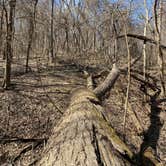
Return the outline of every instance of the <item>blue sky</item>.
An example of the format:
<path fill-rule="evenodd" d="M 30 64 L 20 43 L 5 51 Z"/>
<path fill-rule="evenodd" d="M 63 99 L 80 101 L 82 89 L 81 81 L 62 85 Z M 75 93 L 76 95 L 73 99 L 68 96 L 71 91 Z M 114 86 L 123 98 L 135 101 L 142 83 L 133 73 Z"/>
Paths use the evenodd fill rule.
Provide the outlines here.
<path fill-rule="evenodd" d="M 144 21 L 140 18 L 144 15 L 145 15 L 144 4 L 144 0 L 107 0 L 108 1 L 112 2 L 116 2 L 120 1 L 127 5 L 128 8 L 130 1 L 132 1 L 132 3 L 134 7 L 134 9 L 132 13 L 133 13 L 133 19 L 136 21 L 142 21 L 140 20 Z M 152 10 L 153 10 L 152 8 L 154 0 L 146 0 L 147 2 L 147 6 L 149 10 L 149 16 L 153 15 L 152 14 Z M 61 0 L 53 0 L 57 3 L 55 4 L 59 4 L 59 1 Z M 76 0 L 75 1 L 77 4 L 80 0 Z M 71 0 L 65 0 L 69 2 Z M 83 0 L 81 0 L 81 1 L 85 1 Z M 90 1 L 92 0 L 88 0 Z"/>
<path fill-rule="evenodd" d="M 145 16 L 145 15 L 144 0 L 133 0 L 133 4 L 134 2 L 136 6 L 137 4 L 138 6 L 137 10 L 134 11 L 133 14 L 136 20 L 140 21 L 142 21 L 140 20 L 145 21 L 140 18 Z M 153 9 L 153 4 L 154 0 L 147 0 L 147 6 L 149 13 L 149 17 L 153 16 L 152 15 Z"/>
<path fill-rule="evenodd" d="M 132 16 L 133 20 L 137 22 L 144 21 L 143 19 L 142 19 L 145 15 L 144 0 L 123 0 L 121 1 L 125 3 L 127 7 L 129 7 L 129 3 L 132 1 L 133 8 L 134 10 L 132 12 L 133 15 Z M 146 0 L 149 13 L 149 17 L 151 17 L 153 10 L 153 6 L 154 0 Z M 111 0 L 114 2 L 120 1 L 118 0 Z"/>

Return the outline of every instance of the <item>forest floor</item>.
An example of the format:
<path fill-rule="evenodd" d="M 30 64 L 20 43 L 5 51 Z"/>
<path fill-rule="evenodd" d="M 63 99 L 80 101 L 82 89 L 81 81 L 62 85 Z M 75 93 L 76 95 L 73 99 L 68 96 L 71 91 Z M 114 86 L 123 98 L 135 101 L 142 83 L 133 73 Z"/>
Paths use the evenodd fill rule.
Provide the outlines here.
<path fill-rule="evenodd" d="M 73 89 L 86 86 L 86 79 L 83 74 L 82 69 L 73 63 L 61 60 L 55 65 L 46 65 L 36 59 L 36 62 L 31 65 L 31 70 L 25 74 L 21 64 L 14 63 L 12 75 L 12 89 L 5 91 L 0 88 L 0 165 L 3 166 L 11 164 L 18 166 L 24 166 L 33 165 L 34 162 L 40 158 L 41 153 L 45 146 L 53 128 L 62 116 L 70 101 L 70 95 Z M 132 78 L 131 85 L 129 103 L 130 109 L 127 113 L 125 131 L 123 127 L 125 94 L 127 85 L 126 76 L 122 75 L 117 82 L 111 92 L 107 96 L 103 102 L 103 104 L 106 109 L 106 113 L 111 124 L 119 135 L 127 144 L 135 154 L 139 154 L 142 149 L 147 143 L 153 146 L 156 150 L 156 154 L 166 165 L 166 105 L 163 104 L 158 106 L 151 105 L 143 102 L 143 93 L 140 89 L 140 83 Z M 140 124 L 139 129 L 131 114 L 134 114 Z M 92 68 L 88 70 L 93 73 L 100 71 L 100 69 Z M 0 71 L 0 83 L 2 83 L 2 71 Z M 105 78 L 102 78 L 96 82 L 100 82 Z"/>

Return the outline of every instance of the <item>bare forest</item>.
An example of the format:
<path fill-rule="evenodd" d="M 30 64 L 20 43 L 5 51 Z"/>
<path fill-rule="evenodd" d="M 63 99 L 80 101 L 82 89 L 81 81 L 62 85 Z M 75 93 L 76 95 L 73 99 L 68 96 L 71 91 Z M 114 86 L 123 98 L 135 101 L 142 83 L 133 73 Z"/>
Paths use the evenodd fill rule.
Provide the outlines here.
<path fill-rule="evenodd" d="M 166 0 L 0 0 L 0 166 L 166 166 L 166 42 Z"/>

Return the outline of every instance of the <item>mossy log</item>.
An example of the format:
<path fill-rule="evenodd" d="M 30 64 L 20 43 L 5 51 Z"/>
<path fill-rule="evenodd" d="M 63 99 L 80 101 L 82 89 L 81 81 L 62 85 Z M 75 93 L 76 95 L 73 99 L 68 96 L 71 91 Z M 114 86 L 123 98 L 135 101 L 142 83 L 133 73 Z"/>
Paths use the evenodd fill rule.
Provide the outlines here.
<path fill-rule="evenodd" d="M 133 154 L 121 139 L 117 135 L 111 126 L 107 121 L 103 113 L 104 112 L 99 100 L 96 96 L 91 90 L 85 89 L 78 89 L 72 95 L 70 104 L 67 110 L 57 126 L 54 128 L 52 136 L 50 138 L 41 160 L 36 164 L 39 166 L 101 166 L 116 166 L 131 165 L 130 161 L 132 160 Z"/>

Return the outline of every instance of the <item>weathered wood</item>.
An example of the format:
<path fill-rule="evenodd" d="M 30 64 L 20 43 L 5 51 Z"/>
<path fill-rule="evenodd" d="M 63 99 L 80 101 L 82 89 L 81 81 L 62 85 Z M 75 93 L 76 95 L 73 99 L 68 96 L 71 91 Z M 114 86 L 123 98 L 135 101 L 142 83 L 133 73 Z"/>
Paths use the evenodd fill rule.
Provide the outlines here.
<path fill-rule="evenodd" d="M 112 88 L 117 79 L 120 74 L 120 72 L 118 68 L 117 69 L 116 64 L 113 64 L 113 67 L 111 71 L 108 75 L 104 82 L 99 85 L 95 90 L 94 88 L 94 93 L 95 93 L 97 97 L 99 97 L 103 96 L 106 92 Z"/>
<path fill-rule="evenodd" d="M 103 83 L 93 90 L 93 81 L 92 76 L 85 72 L 84 73 L 87 78 L 87 89 L 82 89 L 76 90 L 73 94 L 71 98 L 71 102 L 68 108 L 63 117 L 57 126 L 53 129 L 53 133 L 47 145 L 46 149 L 42 158 L 37 164 L 39 166 L 47 165 L 48 166 L 52 165 L 59 166 L 75 166 L 79 165 L 86 166 L 109 166 L 111 165 L 116 166 L 131 165 L 133 154 L 121 139 L 117 136 L 115 132 L 104 116 L 104 111 L 100 103 L 99 98 L 103 96 L 106 92 L 110 91 L 120 74 L 121 70 L 126 71 L 127 67 L 125 66 L 120 69 L 117 68 L 115 63 L 112 69 L 108 75 Z M 136 63 L 140 57 L 135 58 L 137 59 L 132 60 L 131 65 Z"/>
<path fill-rule="evenodd" d="M 94 88 L 94 85 L 92 75 L 90 74 L 86 71 L 84 71 L 84 74 L 87 79 L 87 88 L 91 90 L 95 89 Z"/>
<path fill-rule="evenodd" d="M 104 81 L 104 82 L 101 83 L 98 87 L 93 90 L 96 95 L 96 96 L 100 98 L 101 97 L 109 91 L 111 90 L 119 76 L 123 71 L 124 74 L 124 72 L 126 73 L 128 68 L 128 64 L 127 66 L 125 65 L 120 68 L 117 67 L 116 64 L 113 64 L 112 70 L 108 73 L 108 75 Z M 137 57 L 131 60 L 131 67 L 142 57 L 140 56 Z"/>
<path fill-rule="evenodd" d="M 59 123 L 54 129 L 51 137 L 43 154 L 42 160 L 37 163 L 38 166 L 78 166 L 76 165 L 85 166 L 116 166 L 131 165 L 128 159 L 132 160 L 133 154 L 123 142 L 116 134 L 114 130 L 106 120 L 103 114 L 104 110 L 100 104 L 100 102 L 96 96 L 92 91 L 85 89 L 79 89 L 74 92 L 71 98 L 71 101 L 69 106 L 63 117 Z"/>

